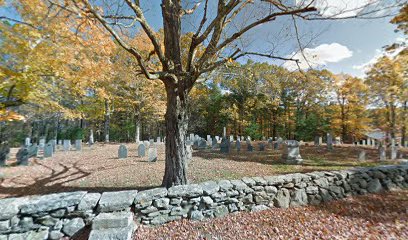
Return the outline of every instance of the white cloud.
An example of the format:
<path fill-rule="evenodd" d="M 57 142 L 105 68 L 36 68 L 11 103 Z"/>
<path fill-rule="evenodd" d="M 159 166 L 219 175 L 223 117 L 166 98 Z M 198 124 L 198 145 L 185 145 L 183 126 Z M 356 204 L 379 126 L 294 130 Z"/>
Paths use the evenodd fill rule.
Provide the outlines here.
<path fill-rule="evenodd" d="M 322 44 L 314 48 L 305 48 L 302 55 L 302 52 L 294 53 L 290 54 L 288 57 L 299 60 L 299 66 L 301 69 L 305 69 L 317 67 L 326 65 L 328 63 L 333 63 L 338 62 L 344 59 L 350 58 L 354 53 L 345 46 L 338 43 L 332 43 L 330 44 Z M 282 65 L 287 69 L 292 71 L 298 69 L 297 64 L 293 61 L 287 61 Z"/>
<path fill-rule="evenodd" d="M 296 0 L 296 4 L 299 6 L 306 6 L 313 2 L 312 5 L 317 8 L 320 14 L 324 17 L 330 17 L 339 18 L 350 17 L 355 16 L 365 9 L 366 6 L 377 1 L 378 0 Z"/>
<path fill-rule="evenodd" d="M 381 57 L 386 56 L 390 58 L 394 58 L 397 55 L 405 48 L 404 45 L 404 44 L 408 44 L 408 40 L 400 37 L 397 37 L 395 41 L 396 43 L 401 44 L 403 45 L 391 52 L 388 52 L 382 49 L 376 49 L 376 52 L 374 56 L 368 61 L 362 64 L 352 66 L 353 69 L 359 70 L 363 72 L 364 73 L 368 71 Z"/>

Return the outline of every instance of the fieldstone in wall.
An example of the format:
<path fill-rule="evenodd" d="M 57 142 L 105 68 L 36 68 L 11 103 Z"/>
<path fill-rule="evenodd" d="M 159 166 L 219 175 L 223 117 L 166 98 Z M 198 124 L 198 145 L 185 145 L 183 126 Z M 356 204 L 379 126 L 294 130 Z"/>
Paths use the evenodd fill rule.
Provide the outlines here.
<path fill-rule="evenodd" d="M 199 196 L 203 194 L 203 190 L 201 186 L 197 184 L 193 184 L 189 185 L 181 185 L 172 187 L 168 189 L 168 196 L 171 197 L 194 197 Z"/>
<path fill-rule="evenodd" d="M 78 205 L 81 200 L 86 193 L 85 191 L 80 191 L 76 192 L 72 192 L 58 193 L 40 196 L 36 196 L 31 198 L 20 206 L 21 213 L 26 215 L 31 214 L 50 211 L 71 206 Z"/>
<path fill-rule="evenodd" d="M 130 212 L 114 212 L 112 213 L 101 213 L 94 218 L 92 225 L 92 229 L 98 229 L 117 228 L 123 228 L 127 227 L 132 223 L 133 219 L 133 214 Z"/>
<path fill-rule="evenodd" d="M 135 198 L 138 191 L 136 190 L 128 190 L 130 191 L 108 192 L 104 192 L 101 197 L 97 208 L 99 212 L 106 212 L 119 211 L 127 209 L 131 206 Z"/>
<path fill-rule="evenodd" d="M 101 198 L 101 194 L 99 193 L 87 193 L 82 199 L 80 202 L 78 206 L 78 210 L 84 210 L 82 211 L 90 210 L 94 209 L 98 203 L 99 199 Z"/>
<path fill-rule="evenodd" d="M 73 236 L 85 227 L 85 224 L 82 218 L 75 218 L 70 220 L 66 223 L 65 223 L 62 229 L 62 230 L 66 235 L 71 237 Z"/>

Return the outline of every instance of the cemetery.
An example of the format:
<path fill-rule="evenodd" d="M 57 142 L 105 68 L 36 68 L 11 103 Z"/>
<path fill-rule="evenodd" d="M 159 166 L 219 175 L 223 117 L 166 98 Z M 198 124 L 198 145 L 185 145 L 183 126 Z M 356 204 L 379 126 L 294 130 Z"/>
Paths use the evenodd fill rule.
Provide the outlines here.
<path fill-rule="evenodd" d="M 0 240 L 41 240 L 228 239 L 408 239 L 408 52 L 407 27 L 408 5 L 406 1 L 332 1 L 168 0 L 141 1 L 135 0 L 96 1 L 80 0 L 6 0 L 0 1 Z"/>

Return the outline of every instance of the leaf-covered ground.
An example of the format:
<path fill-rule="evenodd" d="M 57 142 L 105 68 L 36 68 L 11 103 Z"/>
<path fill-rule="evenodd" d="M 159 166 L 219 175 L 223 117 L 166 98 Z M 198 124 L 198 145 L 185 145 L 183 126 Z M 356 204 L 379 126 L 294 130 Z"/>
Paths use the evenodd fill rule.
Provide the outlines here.
<path fill-rule="evenodd" d="M 408 189 L 380 194 L 352 197 L 342 200 L 331 202 L 317 206 L 284 209 L 274 208 L 266 211 L 249 213 L 243 212 L 232 214 L 222 218 L 206 220 L 201 222 L 195 222 L 184 220 L 174 222 L 157 227 L 140 226 L 135 237 L 136 240 L 159 239 L 215 239 L 219 240 L 236 239 L 402 239 L 408 239 Z"/>
<path fill-rule="evenodd" d="M 137 144 L 127 144 L 130 156 L 124 160 L 117 159 L 119 144 L 97 144 L 91 148 L 84 146 L 81 152 L 72 151 L 66 152 L 58 151 L 54 157 L 45 160 L 33 159 L 29 166 L 15 166 L 13 159 L 8 162 L 8 166 L 0 169 L 0 198 L 36 194 L 41 194 L 65 191 L 87 190 L 92 192 L 111 191 L 130 189 L 143 189 L 155 187 L 160 185 L 164 174 L 164 145 L 158 146 L 158 162 L 154 163 L 147 162 L 147 157 L 137 158 Z M 281 150 L 269 150 L 262 152 L 257 151 L 248 153 L 245 149 L 245 144 L 243 144 L 241 153 L 232 148 L 230 155 L 225 155 L 213 150 L 195 151 L 188 170 L 190 182 L 196 183 L 208 180 L 227 179 L 237 179 L 247 176 L 264 176 L 297 172 L 308 172 L 318 170 L 334 170 L 350 168 L 357 166 L 372 166 L 382 164 L 390 164 L 391 162 L 382 163 L 378 162 L 378 151 L 371 148 L 366 148 L 367 154 L 367 161 L 358 163 L 357 158 L 360 149 L 352 146 L 337 147 L 331 152 L 327 151 L 326 147 L 301 146 L 301 154 L 305 161 L 303 165 L 299 166 L 282 164 L 280 160 Z M 18 149 L 13 149 L 12 157 Z"/>

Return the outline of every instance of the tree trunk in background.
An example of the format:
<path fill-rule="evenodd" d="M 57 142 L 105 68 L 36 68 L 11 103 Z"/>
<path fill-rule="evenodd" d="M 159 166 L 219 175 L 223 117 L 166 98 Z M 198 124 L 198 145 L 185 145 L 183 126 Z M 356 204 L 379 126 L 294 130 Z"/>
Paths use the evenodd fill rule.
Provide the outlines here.
<path fill-rule="evenodd" d="M 406 100 L 403 105 L 402 115 L 401 119 L 402 123 L 401 132 L 401 146 L 405 146 L 406 136 L 406 125 L 405 123 L 407 115 L 408 102 Z"/>
<path fill-rule="evenodd" d="M 110 122 L 110 109 L 109 102 L 106 98 L 105 101 L 105 112 L 104 129 L 104 140 L 106 143 L 109 142 L 109 138 Z"/>

